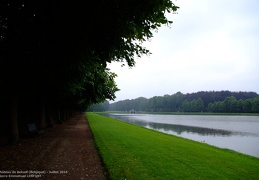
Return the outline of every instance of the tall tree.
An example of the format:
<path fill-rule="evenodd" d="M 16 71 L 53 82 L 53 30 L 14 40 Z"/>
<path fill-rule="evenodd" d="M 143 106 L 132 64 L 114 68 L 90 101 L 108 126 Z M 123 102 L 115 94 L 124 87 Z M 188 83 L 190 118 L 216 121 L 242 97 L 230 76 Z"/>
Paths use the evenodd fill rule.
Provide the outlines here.
<path fill-rule="evenodd" d="M 34 120 L 43 127 L 46 120 L 55 118 L 63 120 L 73 114 L 77 110 L 81 110 L 94 103 L 101 102 L 107 99 L 115 99 L 115 93 L 118 89 L 114 81 L 115 74 L 106 69 L 107 63 L 115 61 L 134 66 L 134 57 L 150 53 L 142 46 L 142 42 L 152 37 L 152 30 L 157 29 L 162 25 L 173 23 L 164 16 L 166 12 L 176 11 L 178 7 L 169 0 L 145 0 L 141 1 L 133 0 L 116 1 L 118 0 L 88 1 L 75 0 L 71 1 L 54 0 L 50 1 L 36 0 L 1 0 L 0 5 L 0 93 L 1 104 L 10 104 L 9 112 L 18 110 L 18 116 L 11 112 L 11 117 L 6 114 L 0 116 L 11 121 L 13 134 L 20 134 L 16 127 L 17 122 L 23 125 L 27 122 L 19 112 L 23 112 L 33 104 L 37 104 L 40 119 Z"/>

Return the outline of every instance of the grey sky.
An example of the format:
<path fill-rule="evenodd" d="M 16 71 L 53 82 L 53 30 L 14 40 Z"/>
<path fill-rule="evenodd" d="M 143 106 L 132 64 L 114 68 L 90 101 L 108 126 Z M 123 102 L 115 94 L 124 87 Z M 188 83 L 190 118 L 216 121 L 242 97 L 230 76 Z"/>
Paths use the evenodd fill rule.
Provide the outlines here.
<path fill-rule="evenodd" d="M 139 97 L 145 97 L 162 96 L 166 94 L 173 94 L 179 91 L 183 93 L 188 93 L 200 91 L 222 90 L 239 91 L 254 91 L 259 93 L 259 0 L 178 0 L 173 2 L 180 7 L 178 14 L 169 15 L 168 18 L 174 22 L 170 28 L 166 27 L 161 27 L 157 33 L 154 32 L 154 37 L 143 45 L 153 53 L 150 57 L 144 56 L 141 58 L 136 59 L 136 66 L 130 69 L 126 66 L 122 68 L 120 63 L 113 63 L 107 67 L 117 74 L 116 82 L 121 91 L 116 93 L 116 101 L 127 99 L 133 99 Z"/>

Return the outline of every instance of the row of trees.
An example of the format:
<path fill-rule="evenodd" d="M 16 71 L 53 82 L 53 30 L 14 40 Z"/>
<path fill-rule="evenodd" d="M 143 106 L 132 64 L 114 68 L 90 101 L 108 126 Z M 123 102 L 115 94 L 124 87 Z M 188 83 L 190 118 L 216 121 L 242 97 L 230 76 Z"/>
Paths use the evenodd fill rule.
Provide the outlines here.
<path fill-rule="evenodd" d="M 104 101 L 106 102 L 91 105 L 87 110 L 87 111 L 92 112 L 98 112 L 109 111 L 110 106 L 109 101 Z"/>
<path fill-rule="evenodd" d="M 191 101 L 185 100 L 181 106 L 182 111 L 189 112 L 201 112 L 207 109 L 205 108 L 203 100 L 200 98 L 196 99 L 195 99 Z"/>
<path fill-rule="evenodd" d="M 50 1 L 36 0 L 0 0 L 0 111 L 0 141 L 6 141 L 6 136 L 11 141 L 17 141 L 22 134 L 27 123 L 33 122 L 43 129 L 48 125 L 52 125 L 52 120 L 61 121 L 73 116 L 76 112 L 84 110 L 92 104 L 101 102 L 107 99 L 113 100 L 118 89 L 113 78 L 117 76 L 106 68 L 107 63 L 115 61 L 134 66 L 134 57 L 150 53 L 142 46 L 142 42 L 152 37 L 152 30 L 159 28 L 163 24 L 167 25 L 173 23 L 164 16 L 166 12 L 176 11 L 178 7 L 169 0 L 158 1 L 154 0 L 122 0 L 82 1 L 78 0 L 70 1 L 56 0 Z"/>
<path fill-rule="evenodd" d="M 258 94 L 254 92 L 241 92 L 219 91 L 212 91 L 208 92 L 202 91 L 204 92 L 191 93 L 185 94 L 178 92 L 172 95 L 156 96 L 149 99 L 141 97 L 136 99 L 129 100 L 125 100 L 113 103 L 109 105 L 109 110 L 127 111 L 133 109 L 138 111 L 161 112 L 175 112 L 179 111 L 190 112 L 199 112 L 203 111 L 216 112 L 259 112 L 257 105 L 258 98 Z M 238 108 L 233 106 L 237 105 L 239 101 L 239 110 L 236 109 Z"/>
<path fill-rule="evenodd" d="M 208 111 L 213 112 L 225 112 L 230 113 L 228 112 L 237 113 L 235 112 L 242 113 L 259 113 L 259 96 L 258 96 L 254 98 L 243 100 L 244 99 L 237 100 L 235 97 L 231 96 L 232 97 L 228 97 L 223 101 L 218 101 L 213 103 L 209 103 L 208 107 Z"/>

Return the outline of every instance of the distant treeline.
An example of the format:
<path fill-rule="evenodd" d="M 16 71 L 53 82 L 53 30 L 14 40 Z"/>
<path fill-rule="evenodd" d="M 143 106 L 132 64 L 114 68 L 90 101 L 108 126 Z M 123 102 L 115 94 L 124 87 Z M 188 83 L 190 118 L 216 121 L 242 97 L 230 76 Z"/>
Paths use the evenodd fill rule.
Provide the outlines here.
<path fill-rule="evenodd" d="M 157 96 L 153 97 L 149 99 L 141 97 L 136 99 L 119 101 L 114 103 L 109 104 L 108 102 L 101 104 L 96 105 L 88 110 L 97 111 L 107 110 L 114 111 L 128 111 L 132 109 L 137 111 L 156 112 L 202 112 L 225 112 L 252 113 L 250 112 L 259 113 L 259 97 L 257 93 L 253 92 L 241 92 L 219 91 L 200 91 L 202 92 L 190 93 L 184 94 L 180 92 L 171 95 Z"/>

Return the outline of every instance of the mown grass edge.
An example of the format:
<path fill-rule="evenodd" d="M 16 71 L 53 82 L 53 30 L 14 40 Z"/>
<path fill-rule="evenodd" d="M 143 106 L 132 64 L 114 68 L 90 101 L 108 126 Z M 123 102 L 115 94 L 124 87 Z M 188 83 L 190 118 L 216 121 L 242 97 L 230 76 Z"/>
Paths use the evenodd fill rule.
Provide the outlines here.
<path fill-rule="evenodd" d="M 232 151 L 218 148 L 208 145 L 161 133 L 150 130 L 110 118 L 105 117 L 92 113 L 87 113 L 88 120 L 94 137 L 94 140 L 102 158 L 105 166 L 109 174 L 110 179 L 169 179 L 173 178 L 204 179 L 241 179 L 259 179 L 259 159 Z"/>

